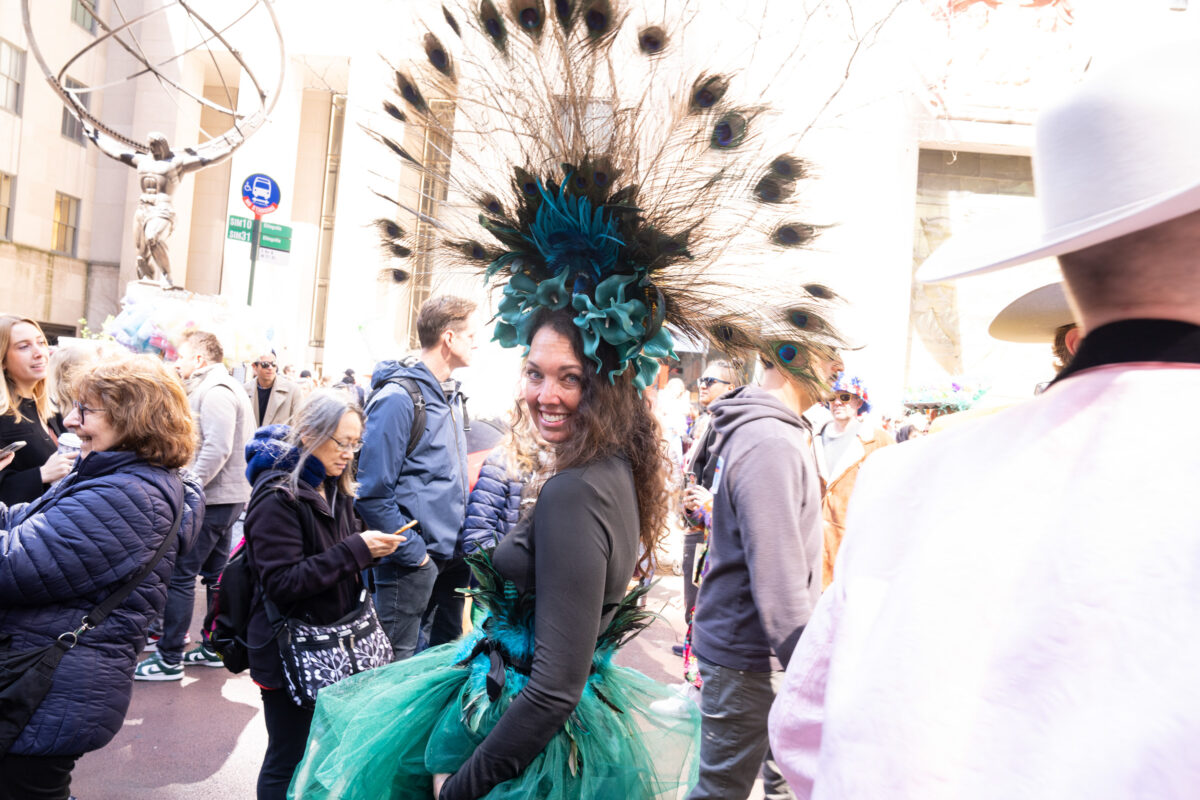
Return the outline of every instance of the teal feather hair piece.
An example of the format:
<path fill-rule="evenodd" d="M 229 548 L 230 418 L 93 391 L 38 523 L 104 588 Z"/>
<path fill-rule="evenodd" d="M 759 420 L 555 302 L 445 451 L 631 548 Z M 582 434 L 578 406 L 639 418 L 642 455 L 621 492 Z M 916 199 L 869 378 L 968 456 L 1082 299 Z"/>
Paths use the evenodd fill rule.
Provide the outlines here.
<path fill-rule="evenodd" d="M 454 11 L 433 4 L 409 63 L 391 69 L 393 80 L 382 123 L 405 125 L 405 137 L 374 134 L 407 168 L 417 167 L 422 179 L 421 197 L 395 205 L 417 221 L 380 229 L 389 259 L 406 261 L 389 272 L 395 278 L 466 267 L 500 291 L 493 339 L 506 347 L 530 347 L 531 323 L 541 308 L 573 313 L 588 362 L 609 382 L 628 372 L 639 390 L 655 382 L 660 364 L 677 358 L 676 340 L 681 337 L 748 362 L 758 355 L 773 361 L 799 382 L 825 389 L 815 360 L 834 358 L 843 341 L 828 316 L 836 294 L 817 296 L 803 290 L 815 281 L 800 270 L 763 281 L 761 267 L 806 251 L 824 226 L 805 221 L 805 189 L 817 171 L 795 151 L 803 135 L 771 130 L 768 123 L 779 118 L 739 68 L 713 68 L 686 62 L 688 31 L 707 17 L 614 0 L 546 4 L 543 0 L 466 0 Z M 794 310 L 809 323 L 801 328 L 779 323 L 779 309 Z M 417 132 L 425 143 L 420 150 L 410 137 Z"/>

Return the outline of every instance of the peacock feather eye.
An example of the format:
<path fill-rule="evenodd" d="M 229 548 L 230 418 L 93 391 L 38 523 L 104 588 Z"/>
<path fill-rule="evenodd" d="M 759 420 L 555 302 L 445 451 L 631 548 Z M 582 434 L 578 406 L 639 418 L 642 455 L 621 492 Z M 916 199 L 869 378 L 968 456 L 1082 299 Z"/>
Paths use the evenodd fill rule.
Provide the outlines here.
<path fill-rule="evenodd" d="M 492 0 L 482 0 L 479 15 L 480 23 L 484 31 L 494 44 L 501 52 L 505 52 L 507 34 L 504 22 Z"/>
<path fill-rule="evenodd" d="M 736 147 L 743 142 L 748 130 L 748 124 L 745 118 L 735 113 L 730 113 L 725 115 L 714 125 L 710 142 L 710 146 L 715 149 L 728 149 Z"/>
<path fill-rule="evenodd" d="M 769 172 L 774 175 L 786 180 L 796 180 L 804 177 L 804 171 L 802 163 L 794 157 L 789 155 L 782 155 L 773 160 L 769 168 Z"/>
<path fill-rule="evenodd" d="M 455 34 L 461 37 L 461 30 L 457 21 L 446 6 L 444 4 L 442 8 L 445 19 L 450 28 L 454 31 Z"/>
<path fill-rule="evenodd" d="M 586 7 L 583 18 L 589 37 L 593 40 L 600 39 L 610 32 L 612 27 L 613 17 L 611 6 L 607 0 L 595 0 Z"/>
<path fill-rule="evenodd" d="M 638 40 L 640 49 L 647 55 L 655 55 L 661 53 L 665 48 L 667 39 L 665 31 L 661 27 L 655 26 L 651 26 L 640 31 Z"/>
<path fill-rule="evenodd" d="M 695 83 L 692 90 L 691 107 L 692 112 L 703 111 L 713 107 L 722 99 L 728 88 L 728 83 L 721 75 L 706 76 L 702 75 Z"/>
<path fill-rule="evenodd" d="M 809 315 L 803 311 L 794 309 L 788 312 L 788 321 L 795 327 L 802 330 L 807 328 L 809 323 Z"/>
<path fill-rule="evenodd" d="M 395 74 L 397 89 L 401 97 L 411 106 L 416 110 L 420 112 L 426 112 L 428 109 L 425 100 L 417 87 L 404 73 L 397 71 Z"/>
<path fill-rule="evenodd" d="M 537 196 L 538 194 L 537 184 L 533 181 L 527 181 L 522 184 L 522 191 L 528 196 Z"/>
<path fill-rule="evenodd" d="M 386 113 L 390 116 L 402 122 L 406 122 L 407 118 L 403 111 L 392 103 L 385 100 L 383 103 L 383 107 Z"/>
<path fill-rule="evenodd" d="M 835 296 L 833 291 L 827 287 L 817 284 L 809 284 L 804 287 L 805 291 L 813 297 L 818 299 L 825 300 L 831 299 Z"/>
<path fill-rule="evenodd" d="M 554 4 L 555 14 L 560 24 L 565 30 L 569 30 L 573 19 L 573 10 L 571 0 L 555 0 Z"/>
<path fill-rule="evenodd" d="M 796 345 L 789 343 L 784 343 L 776 346 L 775 351 L 776 355 L 784 365 L 790 365 L 795 361 L 799 354 L 799 350 Z"/>
<path fill-rule="evenodd" d="M 536 39 L 540 35 L 544 20 L 544 11 L 542 0 L 510 0 L 510 8 L 513 18 L 516 19 L 521 29 Z"/>
<path fill-rule="evenodd" d="M 815 229 L 811 226 L 800 223 L 786 223 L 775 229 L 771 237 L 772 241 L 776 244 L 786 247 L 802 246 L 811 242 L 815 234 Z"/>
<path fill-rule="evenodd" d="M 573 183 L 576 189 L 582 190 L 586 190 L 588 186 L 588 182 L 585 176 L 579 174 L 573 177 Z"/>
<path fill-rule="evenodd" d="M 754 189 L 754 196 L 763 203 L 775 204 L 783 202 L 791 196 L 795 187 L 794 182 L 782 179 L 772 174 L 767 174 L 757 183 Z"/>
<path fill-rule="evenodd" d="M 598 171 L 593 174 L 593 181 L 596 186 L 603 187 L 607 185 L 609 180 L 607 173 L 602 171 Z"/>
<path fill-rule="evenodd" d="M 454 81 L 455 76 L 449 55 L 438 39 L 431 33 L 427 33 L 424 39 L 424 48 L 431 66 Z"/>
<path fill-rule="evenodd" d="M 486 211 L 494 216 L 500 216 L 503 212 L 503 208 L 499 200 L 493 195 L 488 194 L 479 199 L 478 204 Z"/>

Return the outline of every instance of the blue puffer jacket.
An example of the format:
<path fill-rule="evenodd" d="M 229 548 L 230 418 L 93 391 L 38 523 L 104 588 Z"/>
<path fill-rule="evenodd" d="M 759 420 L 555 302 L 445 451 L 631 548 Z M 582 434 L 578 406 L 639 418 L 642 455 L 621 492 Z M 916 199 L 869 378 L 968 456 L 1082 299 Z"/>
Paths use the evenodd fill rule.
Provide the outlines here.
<path fill-rule="evenodd" d="M 485 460 L 478 479 L 470 495 L 460 545 L 461 553 L 468 554 L 478 549 L 494 547 L 509 531 L 519 518 L 521 499 L 524 481 L 510 478 L 507 469 L 507 458 L 503 448 L 497 447 Z"/>
<path fill-rule="evenodd" d="M 18 651 L 46 646 L 64 631 L 77 629 L 82 618 L 150 559 L 173 525 L 178 503 L 180 479 L 178 471 L 152 466 L 131 452 L 107 451 L 92 454 L 77 462 L 74 470 L 37 502 L 0 508 L 0 638 L 11 637 L 9 646 Z M 82 635 L 77 646 L 65 655 L 54 675 L 53 687 L 9 752 L 22 755 L 52 756 L 81 754 L 105 746 L 121 728 L 131 698 L 133 670 L 152 618 L 164 609 L 168 582 L 177 552 L 193 543 L 200 526 L 203 492 L 195 483 L 188 483 L 178 545 L 170 547 L 155 569 L 100 626 Z"/>

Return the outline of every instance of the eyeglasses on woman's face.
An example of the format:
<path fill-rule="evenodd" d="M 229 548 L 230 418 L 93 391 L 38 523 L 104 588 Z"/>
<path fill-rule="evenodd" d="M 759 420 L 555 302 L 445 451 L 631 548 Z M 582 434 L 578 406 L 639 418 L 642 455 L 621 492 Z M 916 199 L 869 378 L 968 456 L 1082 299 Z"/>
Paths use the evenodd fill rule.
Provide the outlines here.
<path fill-rule="evenodd" d="M 330 439 L 337 448 L 343 452 L 352 454 L 357 453 L 361 450 L 363 443 L 361 440 L 344 443 L 336 438 L 332 437 Z"/>
<path fill-rule="evenodd" d="M 710 388 L 715 384 L 721 383 L 719 384 L 731 385 L 732 382 L 709 376 L 699 378 L 698 383 L 699 385 L 706 388 Z"/>
<path fill-rule="evenodd" d="M 78 413 L 80 425 L 86 424 L 86 416 L 88 413 L 97 414 L 101 413 L 102 409 L 88 407 L 84 405 L 79 401 L 76 401 L 72 404 Z"/>

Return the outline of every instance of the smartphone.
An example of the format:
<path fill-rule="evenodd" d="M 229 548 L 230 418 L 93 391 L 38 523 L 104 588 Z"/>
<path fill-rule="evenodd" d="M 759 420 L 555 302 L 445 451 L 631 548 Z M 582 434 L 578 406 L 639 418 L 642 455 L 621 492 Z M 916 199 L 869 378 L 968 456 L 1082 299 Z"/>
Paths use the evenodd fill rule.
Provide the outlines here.
<path fill-rule="evenodd" d="M 7 445 L 0 449 L 0 456 L 2 456 L 10 453 L 14 453 L 28 444 L 24 441 L 16 441 Z"/>

